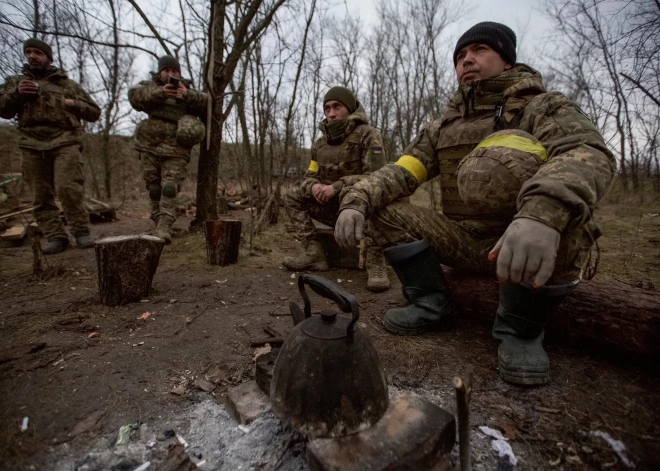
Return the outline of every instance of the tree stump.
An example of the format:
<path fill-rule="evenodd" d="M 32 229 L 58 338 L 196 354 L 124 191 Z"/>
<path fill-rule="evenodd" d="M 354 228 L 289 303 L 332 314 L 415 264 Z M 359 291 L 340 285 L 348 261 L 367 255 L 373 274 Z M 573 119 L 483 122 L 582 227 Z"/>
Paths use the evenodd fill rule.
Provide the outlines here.
<path fill-rule="evenodd" d="M 164 240 L 153 236 L 145 235 L 130 235 L 104 238 L 95 242 L 95 247 L 101 303 L 110 306 L 117 306 L 138 301 L 146 297 L 150 294 L 153 277 L 158 266 L 160 257 L 165 244 Z"/>
<path fill-rule="evenodd" d="M 226 265 L 236 263 L 238 259 L 242 221 L 235 219 L 222 219 L 213 221 L 206 221 L 205 228 L 207 255 L 207 263 L 214 265 Z"/>

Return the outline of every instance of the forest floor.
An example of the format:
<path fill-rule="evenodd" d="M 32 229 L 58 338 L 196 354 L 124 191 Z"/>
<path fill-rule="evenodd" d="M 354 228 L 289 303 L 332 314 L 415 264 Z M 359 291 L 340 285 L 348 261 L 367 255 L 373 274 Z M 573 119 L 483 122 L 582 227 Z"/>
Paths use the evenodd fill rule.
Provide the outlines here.
<path fill-rule="evenodd" d="M 266 325 L 285 335 L 293 329 L 287 303 L 299 300 L 294 274 L 283 269 L 280 260 L 298 249 L 283 223 L 269 228 L 250 243 L 245 229 L 238 264 L 226 267 L 206 265 L 203 235 L 183 231 L 189 221 L 181 218 L 176 225 L 182 230 L 164 250 L 149 299 L 115 308 L 99 303 L 94 250 L 71 249 L 47 259 L 53 276 L 36 279 L 32 274 L 32 253 L 29 246 L 0 245 L 0 468 L 10 470 L 57 470 L 134 469 L 148 459 L 154 465 L 162 460 L 174 438 L 165 438 L 164 431 L 173 429 L 188 441 L 196 461 L 207 460 L 202 469 L 236 469 L 236 462 L 243 462 L 243 469 L 305 469 L 304 444 L 287 446 L 280 426 L 269 440 L 257 439 L 256 428 L 277 422 L 271 416 L 251 426 L 253 442 L 248 441 L 224 412 L 223 399 L 228 388 L 254 377 L 254 352 L 249 340 L 262 336 Z M 535 388 L 520 388 L 502 382 L 497 373 L 496 345 L 490 335 L 490 326 L 468 318 L 454 331 L 407 338 L 392 336 L 382 328 L 382 313 L 391 306 L 405 305 L 399 284 L 391 271 L 392 289 L 379 295 L 366 291 L 366 272 L 337 269 L 324 274 L 356 295 L 362 310 L 361 323 L 379 350 L 391 391 L 415 390 L 454 414 L 453 376 L 463 374 L 468 363 L 475 366 L 475 384 L 472 403 L 474 469 L 498 469 L 498 460 L 478 426 L 485 425 L 506 431 L 518 463 L 517 470 L 562 469 L 578 470 L 627 469 L 626 458 L 638 469 L 657 469 L 660 452 L 660 381 L 656 372 L 631 364 L 617 364 L 575 349 L 546 345 L 552 364 L 550 384 Z M 660 291 L 660 208 L 618 205 L 602 207 L 596 217 L 605 234 L 599 241 L 602 259 L 597 279 Z M 91 226 L 95 237 L 150 232 L 152 225 L 144 209 L 119 213 L 119 221 Z M 115 445 L 121 426 L 144 423 L 126 445 Z M 212 378 L 217 385 L 211 393 L 198 390 L 192 385 L 198 378 Z M 623 443 L 625 451 L 618 455 L 603 437 L 602 432 Z M 183 385 L 188 389 L 183 395 L 171 394 L 172 388 Z M 315 310 L 330 304 L 313 298 Z M 24 417 L 29 418 L 26 432 L 19 431 Z M 146 320 L 138 319 L 146 311 L 152 313 Z"/>

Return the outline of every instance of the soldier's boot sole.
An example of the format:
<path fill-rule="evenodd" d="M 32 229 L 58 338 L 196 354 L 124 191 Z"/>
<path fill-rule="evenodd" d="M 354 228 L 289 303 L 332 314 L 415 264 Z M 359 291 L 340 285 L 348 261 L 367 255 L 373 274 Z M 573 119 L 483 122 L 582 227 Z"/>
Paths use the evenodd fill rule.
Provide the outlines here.
<path fill-rule="evenodd" d="M 398 335 L 420 335 L 425 333 L 450 330 L 456 327 L 458 323 L 457 308 L 452 301 L 447 301 L 442 314 L 433 314 L 420 307 L 414 305 L 403 308 L 396 308 L 388 310 L 385 314 L 383 321 L 383 325 L 388 332 Z"/>
<path fill-rule="evenodd" d="M 167 245 L 171 244 L 172 240 L 172 237 L 170 233 L 163 231 L 158 231 L 157 229 L 156 233 L 156 237 L 163 239 Z"/>
<path fill-rule="evenodd" d="M 549 360 L 541 344 L 538 339 L 528 340 L 518 339 L 512 336 L 503 340 L 498 349 L 499 375 L 505 381 L 513 384 L 522 385 L 539 385 L 546 384 L 549 380 Z"/>
<path fill-rule="evenodd" d="M 390 288 L 391 284 L 388 278 L 381 278 L 373 279 L 369 278 L 367 281 L 367 289 L 372 292 L 382 292 L 387 290 Z"/>

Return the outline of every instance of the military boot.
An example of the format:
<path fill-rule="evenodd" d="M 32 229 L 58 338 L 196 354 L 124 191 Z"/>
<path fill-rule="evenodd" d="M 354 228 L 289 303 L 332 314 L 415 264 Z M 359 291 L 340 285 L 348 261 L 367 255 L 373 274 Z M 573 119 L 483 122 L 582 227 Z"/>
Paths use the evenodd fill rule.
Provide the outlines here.
<path fill-rule="evenodd" d="M 500 286 L 499 304 L 492 333 L 494 338 L 501 341 L 498 349 L 499 369 L 500 377 L 507 382 L 524 385 L 536 385 L 548 383 L 549 378 L 549 359 L 543 348 L 544 330 L 549 315 L 557 309 L 573 285 L 550 286 L 534 290 L 523 285 L 505 283 Z"/>
<path fill-rule="evenodd" d="M 319 241 L 312 240 L 310 241 L 305 241 L 303 247 L 303 253 L 297 257 L 286 257 L 282 262 L 285 267 L 293 271 L 324 271 L 329 269 L 325 254 L 322 246 Z"/>
<path fill-rule="evenodd" d="M 47 243 L 42 247 L 42 252 L 47 255 L 51 255 L 65 251 L 69 247 L 69 242 L 68 238 L 64 237 L 52 237 L 54 238 L 49 238 Z"/>
<path fill-rule="evenodd" d="M 149 200 L 151 201 L 151 210 L 150 219 L 154 221 L 156 223 L 158 223 L 158 220 L 160 212 L 160 201 L 153 200 Z"/>
<path fill-rule="evenodd" d="M 367 247 L 366 265 L 368 277 L 367 284 L 367 289 L 373 292 L 381 292 L 389 289 L 390 283 L 387 272 L 387 268 L 384 257 L 382 248 L 378 247 Z"/>
<path fill-rule="evenodd" d="M 168 214 L 161 213 L 158 218 L 156 230 L 156 236 L 160 238 L 164 239 L 166 244 L 170 244 L 172 239 L 172 225 L 175 220 L 175 218 Z"/>
<path fill-rule="evenodd" d="M 384 317 L 384 325 L 387 330 L 393 333 L 403 335 L 414 335 L 424 333 L 431 330 L 441 330 L 453 327 L 456 323 L 458 315 L 458 308 L 450 298 L 450 292 L 440 262 L 432 248 L 425 239 L 411 243 L 389 248 L 384 251 L 385 257 L 393 268 L 403 286 L 404 292 L 411 305 L 405 308 L 397 308 L 388 310 Z"/>
<path fill-rule="evenodd" d="M 81 232 L 79 233 L 75 233 L 74 235 L 76 239 L 76 243 L 78 248 L 83 249 L 90 248 L 94 246 L 94 239 L 89 232 Z"/>

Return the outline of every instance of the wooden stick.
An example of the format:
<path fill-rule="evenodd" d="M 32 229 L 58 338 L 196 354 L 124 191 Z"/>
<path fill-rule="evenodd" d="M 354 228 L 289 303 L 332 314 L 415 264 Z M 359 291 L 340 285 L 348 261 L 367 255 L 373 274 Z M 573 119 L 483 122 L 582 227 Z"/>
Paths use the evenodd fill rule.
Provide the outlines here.
<path fill-rule="evenodd" d="M 282 335 L 271 327 L 267 325 L 263 327 L 264 332 L 268 334 L 273 337 L 282 337 Z"/>
<path fill-rule="evenodd" d="M 40 207 L 42 205 L 36 205 L 29 208 L 22 210 L 14 212 L 0 216 L 0 220 L 3 220 L 11 217 L 14 216 L 28 212 L 30 212 Z"/>
<path fill-rule="evenodd" d="M 36 275 L 40 274 L 42 271 L 42 260 L 43 256 L 41 247 L 40 242 L 40 231 L 37 225 L 30 224 L 28 227 L 28 231 L 30 239 L 32 249 L 33 253 L 33 274 Z"/>
<path fill-rule="evenodd" d="M 284 343 L 284 339 L 281 337 L 270 337 L 268 338 L 252 340 L 250 344 L 251 348 L 260 347 L 269 344 L 272 346 L 280 346 Z"/>
<path fill-rule="evenodd" d="M 458 377 L 454 377 L 453 382 L 456 392 L 457 410 L 457 414 L 459 437 L 459 452 L 461 467 L 461 471 L 471 471 L 470 440 L 469 406 L 471 398 L 473 374 L 473 365 L 468 365 L 466 373 L 467 375 L 465 381 Z"/>

